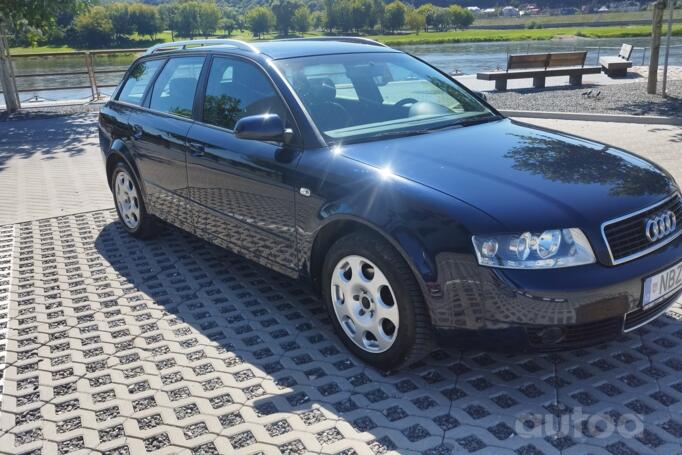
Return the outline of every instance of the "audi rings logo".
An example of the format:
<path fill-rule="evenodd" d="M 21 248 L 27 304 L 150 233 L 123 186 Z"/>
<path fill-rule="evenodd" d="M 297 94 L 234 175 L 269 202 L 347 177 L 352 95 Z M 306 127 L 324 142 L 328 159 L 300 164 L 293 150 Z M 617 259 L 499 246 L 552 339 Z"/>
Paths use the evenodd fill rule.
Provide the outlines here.
<path fill-rule="evenodd" d="M 650 242 L 655 242 L 662 239 L 676 230 L 676 216 L 672 211 L 668 210 L 659 214 L 653 218 L 647 218 L 645 226 L 645 235 Z"/>

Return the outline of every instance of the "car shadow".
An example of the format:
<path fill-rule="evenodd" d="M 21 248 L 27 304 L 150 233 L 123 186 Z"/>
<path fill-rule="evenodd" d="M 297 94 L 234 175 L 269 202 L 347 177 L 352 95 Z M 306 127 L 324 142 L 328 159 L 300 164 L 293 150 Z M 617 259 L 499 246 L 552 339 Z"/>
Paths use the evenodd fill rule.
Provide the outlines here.
<path fill-rule="evenodd" d="M 178 366 L 193 370 L 198 377 L 190 379 L 220 395 L 223 386 L 230 385 L 228 401 L 241 404 L 238 410 L 218 417 L 229 436 L 230 428 L 245 422 L 264 422 L 262 428 L 245 430 L 228 437 L 234 449 L 246 448 L 266 433 L 275 438 L 295 430 L 297 437 L 278 446 L 284 454 L 311 451 L 307 437 L 328 448 L 342 440 L 354 447 L 367 446 L 376 453 L 392 450 L 436 454 L 502 448 L 527 453 L 554 452 L 585 442 L 598 445 L 622 444 L 639 451 L 648 447 L 635 439 L 619 442 L 601 438 L 598 430 L 589 435 L 528 433 L 553 417 L 572 414 L 579 407 L 583 413 L 617 416 L 642 409 L 669 412 L 660 401 L 662 394 L 677 401 L 682 398 L 682 382 L 673 379 L 682 371 L 682 322 L 664 317 L 612 343 L 565 353 L 519 355 L 438 349 L 426 359 L 401 372 L 385 373 L 360 362 L 338 340 L 316 294 L 306 285 L 269 270 L 175 228 L 164 226 L 158 238 L 144 242 L 128 236 L 118 222 L 109 222 L 98 233 L 94 243 L 97 253 L 105 259 L 128 300 L 160 309 L 173 331 L 163 332 L 168 341 L 180 333 L 176 351 L 161 353 L 155 360 L 160 375 L 168 374 L 165 359 L 188 359 Z M 663 428 L 661 418 L 648 420 L 644 415 L 644 429 L 664 442 L 673 437 Z M 217 375 L 201 376 L 205 357 L 197 354 L 201 345 L 215 365 L 220 360 L 226 368 Z M 311 434 L 302 436 L 301 427 Z"/>

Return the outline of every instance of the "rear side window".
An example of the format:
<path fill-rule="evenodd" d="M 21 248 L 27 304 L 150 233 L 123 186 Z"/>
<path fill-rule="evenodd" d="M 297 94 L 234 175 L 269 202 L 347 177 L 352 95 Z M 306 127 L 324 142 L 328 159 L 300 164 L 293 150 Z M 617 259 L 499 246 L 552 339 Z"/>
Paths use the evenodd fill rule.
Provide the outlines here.
<path fill-rule="evenodd" d="M 199 78 L 205 57 L 201 57 L 182 57 L 170 59 L 159 75 L 154 85 L 150 102 L 150 108 L 157 111 L 164 112 L 186 117 L 191 117 L 194 98 Z"/>
<path fill-rule="evenodd" d="M 152 61 L 141 62 L 137 64 L 130 72 L 128 77 L 119 95 L 118 100 L 137 105 L 141 105 L 146 88 L 159 67 L 163 64 L 164 60 L 150 60 Z"/>
<path fill-rule="evenodd" d="M 254 65 L 239 59 L 216 57 L 213 61 L 209 74 L 204 102 L 203 122 L 232 130 L 238 120 L 246 116 L 271 113 L 277 114 L 286 122 L 286 110 L 279 96 L 264 73 Z"/>

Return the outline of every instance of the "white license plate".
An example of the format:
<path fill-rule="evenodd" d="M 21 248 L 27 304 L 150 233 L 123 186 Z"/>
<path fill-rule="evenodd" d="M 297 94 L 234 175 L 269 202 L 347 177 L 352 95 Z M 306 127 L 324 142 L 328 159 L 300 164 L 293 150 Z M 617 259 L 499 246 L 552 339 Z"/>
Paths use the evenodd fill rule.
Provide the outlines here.
<path fill-rule="evenodd" d="M 644 285 L 643 307 L 647 307 L 648 305 L 673 292 L 682 288 L 682 262 L 664 271 L 646 279 Z"/>

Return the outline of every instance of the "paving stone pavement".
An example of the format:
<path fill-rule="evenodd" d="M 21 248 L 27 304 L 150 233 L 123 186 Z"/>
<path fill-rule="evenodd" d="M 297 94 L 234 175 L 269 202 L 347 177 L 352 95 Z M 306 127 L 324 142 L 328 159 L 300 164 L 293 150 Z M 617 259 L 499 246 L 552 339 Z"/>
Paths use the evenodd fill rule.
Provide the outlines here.
<path fill-rule="evenodd" d="M 96 124 L 96 114 L 79 114 L 31 120 L 20 120 L 0 123 L 0 225 L 112 207 L 113 202 L 108 190 L 101 153 L 99 149 Z"/>
<path fill-rule="evenodd" d="M 141 454 L 145 453 L 236 454 L 356 453 L 360 454 L 535 453 L 682 453 L 682 306 L 679 302 L 668 315 L 616 341 L 589 349 L 548 355 L 517 355 L 439 350 L 409 370 L 391 374 L 382 373 L 356 360 L 337 340 L 316 296 L 304 285 L 206 243 L 170 226 L 157 239 L 143 243 L 125 234 L 113 211 L 83 204 L 81 213 L 15 220 L 0 228 L 0 352 L 3 391 L 0 407 L 0 453 L 62 454 L 71 453 Z M 649 149 L 652 159 L 674 159 L 674 130 L 664 134 L 648 134 L 633 146 Z M 631 424 L 610 434 L 606 418 Z M 565 436 L 541 429 L 569 422 Z M 0 173 L 0 181 L 17 162 L 13 158 Z"/>

